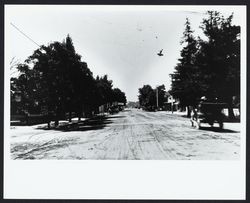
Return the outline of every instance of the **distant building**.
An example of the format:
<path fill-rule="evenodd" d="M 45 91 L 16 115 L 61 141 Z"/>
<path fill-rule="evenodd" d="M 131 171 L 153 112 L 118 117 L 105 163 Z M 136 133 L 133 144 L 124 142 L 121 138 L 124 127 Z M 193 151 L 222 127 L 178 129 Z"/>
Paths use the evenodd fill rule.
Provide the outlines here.
<path fill-rule="evenodd" d="M 166 92 L 165 95 L 164 110 L 169 111 L 175 111 L 179 110 L 179 100 L 175 99 L 169 92 Z"/>

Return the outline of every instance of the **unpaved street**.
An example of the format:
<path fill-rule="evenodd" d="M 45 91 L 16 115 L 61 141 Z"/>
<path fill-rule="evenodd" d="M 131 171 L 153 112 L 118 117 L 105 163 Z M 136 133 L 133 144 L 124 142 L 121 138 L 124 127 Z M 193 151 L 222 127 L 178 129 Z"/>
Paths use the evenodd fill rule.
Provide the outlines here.
<path fill-rule="evenodd" d="M 171 114 L 167 112 L 147 112 L 136 109 L 128 109 L 120 113 L 108 116 L 105 120 L 92 121 L 87 124 L 71 130 L 49 130 L 43 129 L 44 125 L 30 126 L 21 126 L 11 127 L 11 155 L 12 159 L 87 159 L 100 160 L 98 159 L 125 160 L 129 159 L 136 160 L 140 159 L 147 160 L 158 160 L 163 159 L 168 160 L 191 159 L 209 160 L 222 159 L 240 159 L 240 134 L 239 130 L 233 130 L 226 127 L 238 127 L 239 123 L 225 123 L 225 129 L 221 132 L 216 128 L 212 129 L 207 126 L 200 130 L 190 127 L 190 120 L 179 115 Z"/>

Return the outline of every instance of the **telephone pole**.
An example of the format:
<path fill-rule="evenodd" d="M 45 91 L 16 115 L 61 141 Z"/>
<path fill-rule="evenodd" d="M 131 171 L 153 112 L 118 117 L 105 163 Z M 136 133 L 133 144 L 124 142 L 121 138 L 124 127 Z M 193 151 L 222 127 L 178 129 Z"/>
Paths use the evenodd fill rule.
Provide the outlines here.
<path fill-rule="evenodd" d="M 156 86 L 156 101 L 157 111 L 158 109 L 158 86 Z"/>

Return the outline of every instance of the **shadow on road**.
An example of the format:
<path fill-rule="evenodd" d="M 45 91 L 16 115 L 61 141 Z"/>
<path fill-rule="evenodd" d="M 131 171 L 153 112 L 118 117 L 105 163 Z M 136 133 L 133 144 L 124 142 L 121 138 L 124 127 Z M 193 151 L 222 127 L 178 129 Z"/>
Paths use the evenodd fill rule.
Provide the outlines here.
<path fill-rule="evenodd" d="M 67 123 L 56 127 L 52 127 L 49 129 L 48 128 L 47 126 L 38 127 L 37 129 L 49 130 L 67 131 L 81 131 L 98 130 L 103 129 L 108 124 L 113 123 L 113 121 L 109 118 L 118 118 L 119 116 L 114 117 L 114 116 L 109 117 L 103 116 L 96 116 L 98 117 L 91 118 L 84 121 L 81 121 L 73 123 Z"/>
<path fill-rule="evenodd" d="M 117 118 L 124 118 L 126 116 L 120 116 L 122 115 L 118 116 L 111 116 L 107 117 L 110 119 Z"/>
<path fill-rule="evenodd" d="M 123 112 L 130 112 L 132 110 L 128 109 L 124 109 Z"/>
<path fill-rule="evenodd" d="M 240 119 L 239 118 L 231 119 L 226 117 L 226 118 L 223 119 L 223 122 L 232 123 L 240 123 Z M 180 115 L 181 117 L 190 119 L 191 118 L 186 115 Z M 174 115 L 176 115 L 175 113 Z"/>
<path fill-rule="evenodd" d="M 218 127 L 200 127 L 200 130 L 213 131 L 213 132 L 228 133 L 239 133 L 239 131 L 236 131 L 228 129 L 221 129 Z"/>

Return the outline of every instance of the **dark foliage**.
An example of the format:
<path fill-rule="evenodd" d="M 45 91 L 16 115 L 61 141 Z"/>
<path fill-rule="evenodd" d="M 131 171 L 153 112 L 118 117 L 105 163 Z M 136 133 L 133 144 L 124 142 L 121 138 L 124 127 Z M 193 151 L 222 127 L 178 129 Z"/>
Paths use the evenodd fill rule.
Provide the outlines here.
<path fill-rule="evenodd" d="M 233 14 L 226 18 L 223 17 L 219 12 L 213 11 L 208 11 L 207 13 L 208 17 L 203 20 L 200 27 L 203 31 L 207 39 L 205 40 L 195 38 L 191 29 L 189 20 L 187 19 L 182 43 L 186 43 L 181 52 L 181 56 L 173 74 L 171 74 L 172 80 L 172 85 L 170 93 L 175 97 L 179 99 L 182 106 L 194 106 L 196 103 L 198 98 L 205 96 L 211 100 L 217 99 L 217 101 L 225 102 L 229 104 L 229 113 L 231 117 L 233 116 L 232 111 L 233 101 L 238 101 L 238 106 L 240 95 L 240 26 L 232 25 Z"/>
<path fill-rule="evenodd" d="M 118 88 L 112 89 L 112 80 L 108 80 L 108 76 L 94 78 L 92 73 L 88 67 L 86 62 L 81 61 L 81 56 L 76 53 L 71 37 L 68 35 L 62 43 L 58 42 L 54 42 L 46 46 L 42 46 L 38 49 L 26 60 L 24 64 L 19 64 L 17 67 L 20 73 L 17 78 L 11 78 L 11 90 L 12 114 L 25 114 L 29 113 L 34 114 L 46 114 L 49 122 L 53 118 L 58 123 L 59 118 L 68 118 L 71 122 L 72 113 L 76 114 L 79 118 L 83 116 L 83 112 L 86 116 L 91 116 L 92 112 L 98 109 L 99 105 L 116 101 L 120 101 L 126 103 L 126 95 Z M 21 101 L 16 100 L 17 93 L 20 94 Z"/>

